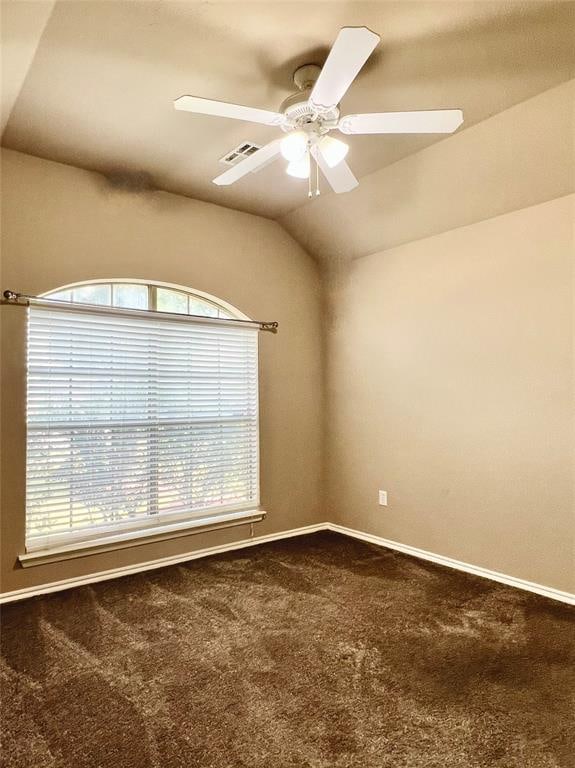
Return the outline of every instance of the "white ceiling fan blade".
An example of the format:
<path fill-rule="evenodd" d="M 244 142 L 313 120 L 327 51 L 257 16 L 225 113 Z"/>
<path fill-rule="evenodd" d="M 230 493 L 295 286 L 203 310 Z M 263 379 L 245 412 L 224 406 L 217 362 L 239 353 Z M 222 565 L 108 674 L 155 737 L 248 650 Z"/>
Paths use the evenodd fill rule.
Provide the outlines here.
<path fill-rule="evenodd" d="M 453 133 L 463 122 L 463 113 L 459 108 L 449 110 L 432 110 L 401 112 L 389 112 L 346 115 L 340 121 L 338 127 L 343 134 L 379 134 L 386 133 L 397 134 L 420 133 Z"/>
<path fill-rule="evenodd" d="M 276 112 L 230 103 L 187 95 L 183 95 L 174 101 L 174 106 L 176 110 L 186 111 L 201 114 L 223 117 L 275 126 L 281 125 L 284 121 L 284 115 Z"/>
<path fill-rule="evenodd" d="M 264 146 L 242 161 L 214 179 L 213 182 L 217 185 L 230 185 L 249 173 L 256 171 L 276 158 L 280 153 L 280 147 L 281 139 L 276 139 Z"/>
<path fill-rule="evenodd" d="M 358 186 L 359 182 L 347 164 L 343 159 L 335 166 L 331 168 L 325 160 L 319 145 L 315 145 L 311 147 L 311 153 L 318 164 L 323 174 L 332 188 L 337 193 L 342 193 L 350 191 Z"/>
<path fill-rule="evenodd" d="M 337 105 L 379 42 L 381 37 L 364 27 L 344 27 L 340 31 L 331 49 L 326 61 L 310 95 L 310 101 L 313 106 L 319 109 L 329 109 Z"/>

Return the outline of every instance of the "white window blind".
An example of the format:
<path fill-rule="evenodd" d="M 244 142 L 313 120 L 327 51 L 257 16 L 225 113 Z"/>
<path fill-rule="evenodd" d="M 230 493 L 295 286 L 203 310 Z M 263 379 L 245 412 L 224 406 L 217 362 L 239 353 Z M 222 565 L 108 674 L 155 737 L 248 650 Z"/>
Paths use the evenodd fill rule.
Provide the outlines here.
<path fill-rule="evenodd" d="M 27 453 L 27 551 L 31 551 L 112 533 L 194 518 L 255 509 L 259 503 L 258 440 L 258 334 L 255 328 L 160 317 L 137 317 L 34 306 L 29 309 L 28 342 Z"/>

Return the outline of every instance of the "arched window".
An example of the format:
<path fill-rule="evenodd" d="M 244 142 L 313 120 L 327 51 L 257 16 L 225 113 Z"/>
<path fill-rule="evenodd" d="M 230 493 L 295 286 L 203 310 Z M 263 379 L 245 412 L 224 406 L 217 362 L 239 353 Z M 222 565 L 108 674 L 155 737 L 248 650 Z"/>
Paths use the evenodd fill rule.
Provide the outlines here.
<path fill-rule="evenodd" d="M 130 309 L 152 310 L 210 317 L 248 319 L 244 315 L 222 301 L 203 293 L 192 291 L 183 287 L 171 284 L 130 280 L 106 280 L 75 283 L 44 294 L 47 297 L 63 301 Z"/>
<path fill-rule="evenodd" d="M 215 297 L 179 286 L 140 281 L 110 280 L 68 285 L 44 295 L 46 301 L 29 307 L 27 426 L 27 505 L 26 546 L 31 561 L 54 556 L 54 551 L 96 548 L 136 538 L 179 534 L 182 530 L 255 522 L 264 516 L 259 510 L 258 389 L 257 328 L 238 310 Z"/>

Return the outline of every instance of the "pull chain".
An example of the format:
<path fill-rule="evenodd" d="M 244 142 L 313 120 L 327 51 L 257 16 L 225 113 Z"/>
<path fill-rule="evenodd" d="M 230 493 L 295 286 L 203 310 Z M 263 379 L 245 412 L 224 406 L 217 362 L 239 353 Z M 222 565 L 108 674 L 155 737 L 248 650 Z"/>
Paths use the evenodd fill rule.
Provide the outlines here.
<path fill-rule="evenodd" d="M 310 167 L 308 178 L 308 198 L 320 195 L 319 180 L 319 167 L 316 159 L 310 153 L 309 157 Z M 312 189 L 312 181 L 313 167 L 315 164 L 315 193 Z"/>

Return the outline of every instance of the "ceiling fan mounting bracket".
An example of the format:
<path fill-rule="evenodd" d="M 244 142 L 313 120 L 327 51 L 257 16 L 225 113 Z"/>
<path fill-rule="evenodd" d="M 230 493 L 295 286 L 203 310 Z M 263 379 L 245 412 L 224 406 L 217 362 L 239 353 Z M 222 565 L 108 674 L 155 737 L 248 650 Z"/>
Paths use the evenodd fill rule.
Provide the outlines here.
<path fill-rule="evenodd" d="M 311 89 L 317 80 L 321 71 L 321 67 L 315 64 L 307 64 L 297 68 L 293 74 L 293 82 L 300 91 Z"/>

